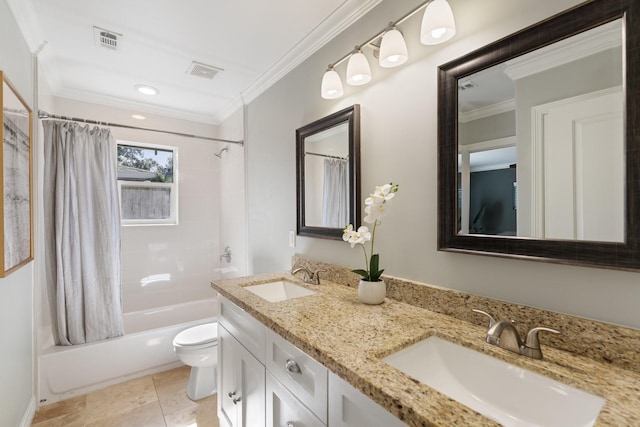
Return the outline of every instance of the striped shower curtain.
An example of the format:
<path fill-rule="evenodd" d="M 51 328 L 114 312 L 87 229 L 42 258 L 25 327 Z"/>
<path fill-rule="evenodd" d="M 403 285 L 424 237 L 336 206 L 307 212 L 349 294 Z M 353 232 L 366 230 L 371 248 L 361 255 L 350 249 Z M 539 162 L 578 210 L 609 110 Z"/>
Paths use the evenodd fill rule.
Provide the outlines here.
<path fill-rule="evenodd" d="M 71 122 L 47 120 L 43 122 L 44 132 L 44 193 L 45 275 L 51 315 L 54 339 L 57 345 L 75 345 L 123 335 L 122 302 L 120 278 L 120 216 L 117 186 L 116 157 L 113 138 L 109 129 L 91 128 Z"/>

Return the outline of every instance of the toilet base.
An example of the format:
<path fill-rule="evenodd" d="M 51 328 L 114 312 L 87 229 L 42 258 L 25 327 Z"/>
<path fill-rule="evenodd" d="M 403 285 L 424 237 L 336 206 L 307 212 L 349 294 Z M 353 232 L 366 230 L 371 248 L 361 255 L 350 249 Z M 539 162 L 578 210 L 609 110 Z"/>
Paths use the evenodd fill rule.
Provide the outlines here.
<path fill-rule="evenodd" d="M 186 393 L 189 398 L 194 401 L 208 397 L 216 393 L 216 366 L 191 367 L 188 383 L 186 389 Z"/>

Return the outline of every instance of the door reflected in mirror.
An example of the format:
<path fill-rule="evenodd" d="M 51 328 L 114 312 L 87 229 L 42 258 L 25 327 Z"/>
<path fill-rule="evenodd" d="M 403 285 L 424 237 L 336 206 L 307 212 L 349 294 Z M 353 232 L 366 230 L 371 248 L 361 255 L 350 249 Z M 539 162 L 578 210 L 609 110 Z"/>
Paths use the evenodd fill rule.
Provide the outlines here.
<path fill-rule="evenodd" d="M 539 239 L 625 242 L 625 147 L 624 142 L 623 25 L 622 18 L 613 21 L 458 79 L 458 182 L 458 234 L 472 234 L 527 237 Z"/>
<path fill-rule="evenodd" d="M 360 131 L 359 104 L 345 109 L 318 120 L 296 130 L 297 176 L 297 235 L 335 239 L 342 239 L 343 229 L 349 224 L 360 225 L 360 186 L 359 179 L 360 157 Z"/>

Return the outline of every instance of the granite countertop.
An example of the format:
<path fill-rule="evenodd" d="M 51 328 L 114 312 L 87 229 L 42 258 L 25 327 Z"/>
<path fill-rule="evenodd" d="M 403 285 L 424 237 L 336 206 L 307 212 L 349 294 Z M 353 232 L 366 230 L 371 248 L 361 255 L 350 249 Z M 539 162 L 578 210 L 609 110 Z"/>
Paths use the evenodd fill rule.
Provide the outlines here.
<path fill-rule="evenodd" d="M 411 344 L 433 335 L 465 346 L 604 398 L 606 402 L 595 425 L 600 426 L 635 425 L 640 419 L 640 377 L 637 373 L 545 346 L 542 338 L 544 360 L 533 360 L 485 343 L 486 329 L 451 317 L 387 298 L 380 306 L 368 306 L 359 302 L 355 288 L 322 280 L 321 285 L 307 285 L 286 272 L 213 281 L 212 288 L 321 363 L 333 372 L 411 426 L 445 426 L 456 425 L 495 426 L 500 425 L 386 364 L 381 359 Z M 267 301 L 247 291 L 242 287 L 284 279 L 315 291 L 314 295 L 273 303 Z"/>

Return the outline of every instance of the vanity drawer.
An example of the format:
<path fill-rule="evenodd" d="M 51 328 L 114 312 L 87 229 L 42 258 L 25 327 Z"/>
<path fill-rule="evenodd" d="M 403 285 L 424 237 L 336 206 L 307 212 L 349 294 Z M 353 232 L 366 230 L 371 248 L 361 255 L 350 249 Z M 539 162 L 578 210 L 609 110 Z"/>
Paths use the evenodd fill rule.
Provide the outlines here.
<path fill-rule="evenodd" d="M 266 427 L 323 427 L 327 425 L 322 423 L 319 419 L 278 381 L 270 373 L 266 373 Z"/>
<path fill-rule="evenodd" d="M 318 362 L 272 331 L 267 329 L 266 340 L 266 368 L 277 379 L 324 423 L 327 423 L 327 369 Z"/>
<path fill-rule="evenodd" d="M 219 305 L 219 313 L 218 322 L 223 326 L 255 357 L 263 364 L 265 363 L 265 339 L 266 327 L 261 323 L 245 311 L 225 298 L 219 295 L 218 297 Z"/>

